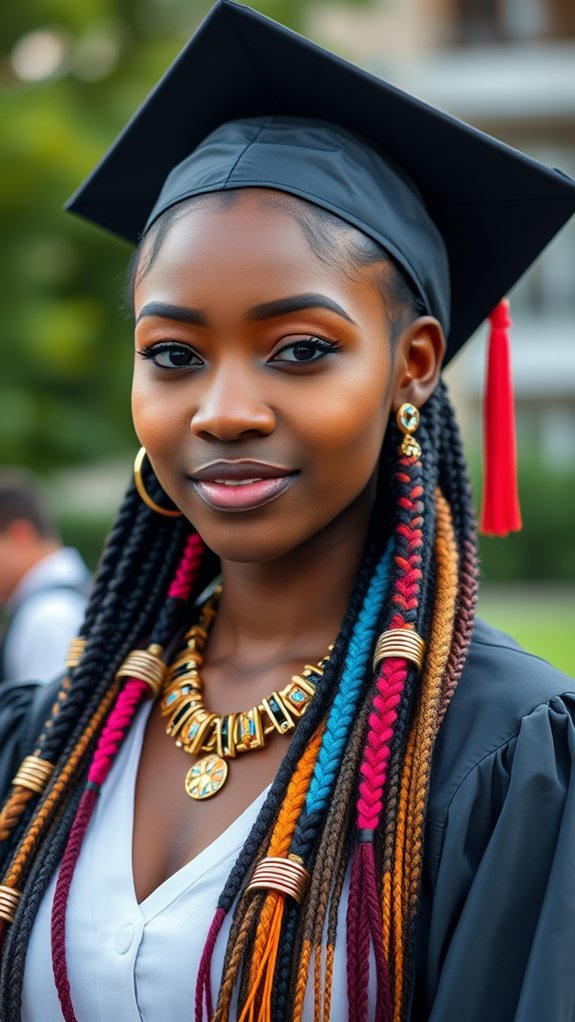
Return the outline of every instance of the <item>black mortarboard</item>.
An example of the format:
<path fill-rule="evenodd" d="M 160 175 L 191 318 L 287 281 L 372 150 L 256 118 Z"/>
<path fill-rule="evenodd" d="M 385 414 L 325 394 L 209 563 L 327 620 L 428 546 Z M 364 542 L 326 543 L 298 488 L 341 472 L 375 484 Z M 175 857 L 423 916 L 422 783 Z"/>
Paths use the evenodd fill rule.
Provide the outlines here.
<path fill-rule="evenodd" d="M 429 310 L 442 321 L 448 338 L 447 358 L 452 357 L 575 210 L 575 182 L 387 84 L 254 11 L 228 0 L 218 0 L 191 40 L 90 177 L 71 199 L 67 207 L 126 239 L 137 241 L 150 221 L 168 206 L 192 194 L 248 185 L 274 187 L 303 196 L 332 211 L 380 242 L 407 271 Z M 206 137 L 228 122 L 243 121 L 216 133 L 203 147 Z M 306 119 L 328 122 L 321 127 Z"/>

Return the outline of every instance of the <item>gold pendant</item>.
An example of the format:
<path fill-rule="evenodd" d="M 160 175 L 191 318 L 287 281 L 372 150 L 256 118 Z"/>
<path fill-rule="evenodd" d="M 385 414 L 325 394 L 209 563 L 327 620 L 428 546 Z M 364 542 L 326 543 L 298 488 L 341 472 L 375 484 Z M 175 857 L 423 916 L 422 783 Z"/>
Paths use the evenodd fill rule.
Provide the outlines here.
<path fill-rule="evenodd" d="M 223 787 L 228 775 L 228 765 L 223 758 L 214 754 L 210 754 L 197 761 L 187 772 L 185 780 L 185 788 L 188 795 L 195 800 L 202 800 L 212 797 Z"/>

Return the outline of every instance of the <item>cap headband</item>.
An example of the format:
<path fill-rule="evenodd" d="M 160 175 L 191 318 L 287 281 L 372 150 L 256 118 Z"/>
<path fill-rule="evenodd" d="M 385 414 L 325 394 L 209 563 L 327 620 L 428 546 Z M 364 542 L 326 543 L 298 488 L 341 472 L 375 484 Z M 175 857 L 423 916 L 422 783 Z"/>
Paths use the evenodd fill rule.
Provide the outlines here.
<path fill-rule="evenodd" d="M 193 152 L 169 173 L 145 226 L 145 232 L 166 209 L 194 195 L 248 187 L 260 187 L 280 190 L 303 198 L 337 215 L 379 243 L 403 268 L 429 313 L 437 317 L 447 333 L 449 329 L 450 295 L 449 265 L 442 237 L 431 219 L 415 186 L 383 156 L 344 128 L 320 120 L 283 116 L 252 118 L 225 123 L 212 132 Z"/>

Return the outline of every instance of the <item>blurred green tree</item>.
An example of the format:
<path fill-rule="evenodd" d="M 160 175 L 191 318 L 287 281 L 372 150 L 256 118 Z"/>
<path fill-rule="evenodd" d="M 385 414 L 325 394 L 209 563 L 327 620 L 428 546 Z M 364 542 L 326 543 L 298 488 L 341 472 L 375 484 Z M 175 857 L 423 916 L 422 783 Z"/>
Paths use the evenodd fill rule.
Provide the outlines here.
<path fill-rule="evenodd" d="M 27 0 L 26 4 L 10 4 L 4 11 L 0 48 L 0 300 L 2 311 L 2 371 L 0 375 L 0 463 L 22 463 L 45 474 L 57 466 L 85 463 L 135 448 L 129 412 L 131 329 L 123 289 L 130 248 L 62 212 L 62 204 L 92 168 L 209 9 L 207 0 L 82 0 Z M 300 25 L 305 0 L 268 0 L 256 3 L 258 9 L 296 28 Z"/>

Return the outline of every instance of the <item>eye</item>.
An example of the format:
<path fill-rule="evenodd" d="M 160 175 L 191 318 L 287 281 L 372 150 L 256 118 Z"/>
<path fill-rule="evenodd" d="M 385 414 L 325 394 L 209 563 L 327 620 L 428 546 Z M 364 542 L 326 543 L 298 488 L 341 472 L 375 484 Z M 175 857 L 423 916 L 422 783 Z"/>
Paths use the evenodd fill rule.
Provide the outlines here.
<path fill-rule="evenodd" d="M 271 360 L 274 364 L 299 365 L 316 363 L 328 355 L 334 353 L 340 349 L 336 343 L 319 338 L 311 336 L 296 339 L 279 350 Z"/>
<path fill-rule="evenodd" d="M 150 360 L 157 366 L 163 369 L 176 369 L 200 367 L 203 363 L 196 353 L 190 346 L 171 342 L 160 342 L 138 351 L 139 355 L 145 359 Z"/>

